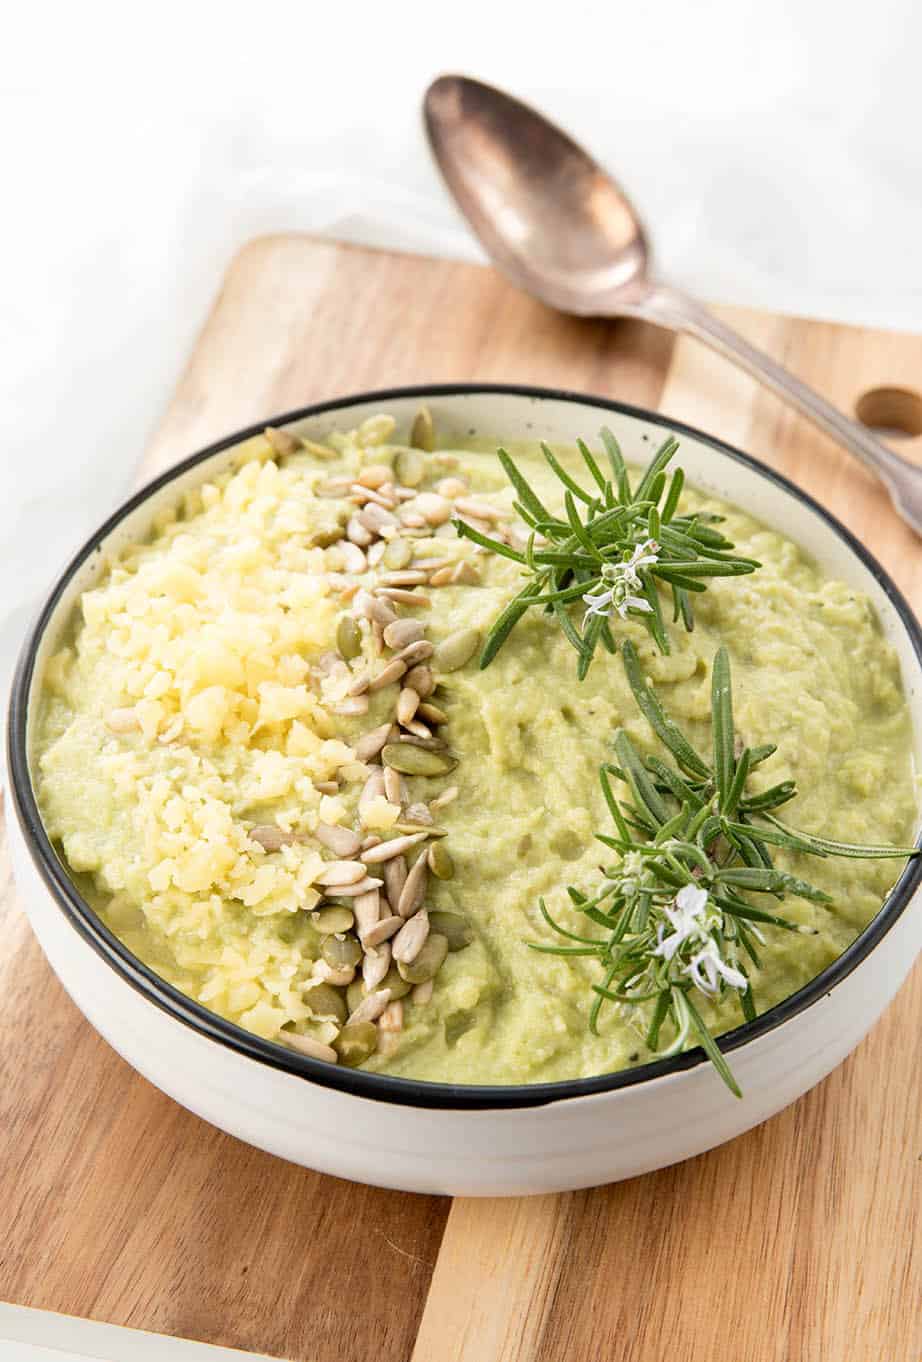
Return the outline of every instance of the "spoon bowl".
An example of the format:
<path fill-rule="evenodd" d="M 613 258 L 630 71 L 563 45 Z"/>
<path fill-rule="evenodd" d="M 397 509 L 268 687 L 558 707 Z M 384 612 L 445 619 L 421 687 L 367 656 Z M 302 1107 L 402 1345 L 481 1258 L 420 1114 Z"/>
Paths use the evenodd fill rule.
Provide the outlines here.
<path fill-rule="evenodd" d="M 462 75 L 443 75 L 431 83 L 424 100 L 424 119 L 430 145 L 447 187 L 493 262 L 514 284 L 556 309 L 579 316 L 633 316 L 696 337 L 758 379 L 859 459 L 883 481 L 900 516 L 922 536 L 922 470 L 888 449 L 865 427 L 854 422 L 691 297 L 652 276 L 649 241 L 639 217 L 619 184 L 575 141 L 538 112 L 496 88 Z"/>
<path fill-rule="evenodd" d="M 502 91 L 467 77 L 446 75 L 433 82 L 425 97 L 424 116 L 429 139 L 447 186 L 491 258 L 515 284 L 559 310 L 582 316 L 606 314 L 636 303 L 649 292 L 649 247 L 646 233 L 627 195 L 584 149 L 541 114 Z"/>

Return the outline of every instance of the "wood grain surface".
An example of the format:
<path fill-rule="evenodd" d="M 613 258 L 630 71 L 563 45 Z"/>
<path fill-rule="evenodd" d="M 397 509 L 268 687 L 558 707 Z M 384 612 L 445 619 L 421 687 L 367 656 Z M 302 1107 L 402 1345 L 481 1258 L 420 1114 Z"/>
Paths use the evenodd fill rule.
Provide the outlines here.
<path fill-rule="evenodd" d="M 922 1067 L 918 1059 L 922 990 L 919 967 L 872 1035 L 840 1069 L 793 1107 L 728 1146 L 671 1169 L 590 1192 L 508 1201 L 446 1200 L 363 1188 L 290 1166 L 224 1136 L 174 1104 L 134 1073 L 91 1030 L 52 976 L 16 904 L 5 858 L 0 873 L 0 1299 L 268 1353 L 297 1362 L 655 1362 L 914 1362 L 922 1358 Z M 634 323 L 579 322 L 551 314 L 482 268 L 342 247 L 297 236 L 254 241 L 236 258 L 143 466 L 148 474 L 236 427 L 282 410 L 372 386 L 447 380 L 504 380 L 568 387 L 654 406 L 739 444 L 810 489 L 870 544 L 919 609 L 922 605 L 922 553 L 873 480 L 829 442 L 732 369 L 693 344 Z M 848 411 L 868 388 L 922 384 L 922 339 L 725 309 L 723 315 Z M 922 461 L 917 438 L 900 446 Z"/>

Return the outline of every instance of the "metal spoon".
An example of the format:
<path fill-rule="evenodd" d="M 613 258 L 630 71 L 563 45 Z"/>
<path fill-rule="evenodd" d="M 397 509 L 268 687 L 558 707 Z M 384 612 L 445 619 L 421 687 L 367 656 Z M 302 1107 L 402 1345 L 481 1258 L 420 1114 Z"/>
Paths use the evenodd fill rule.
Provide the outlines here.
<path fill-rule="evenodd" d="M 922 535 L 922 470 L 892 452 L 863 427 L 849 419 L 808 386 L 721 321 L 696 300 L 651 276 L 649 242 L 638 216 L 622 189 L 567 135 L 534 110 L 497 89 L 463 76 L 447 75 L 434 80 L 425 95 L 424 114 L 429 141 L 446 185 L 494 263 L 517 285 L 558 310 L 578 315 L 635 317 L 695 336 L 760 380 L 857 457 L 883 481 L 899 514 Z"/>

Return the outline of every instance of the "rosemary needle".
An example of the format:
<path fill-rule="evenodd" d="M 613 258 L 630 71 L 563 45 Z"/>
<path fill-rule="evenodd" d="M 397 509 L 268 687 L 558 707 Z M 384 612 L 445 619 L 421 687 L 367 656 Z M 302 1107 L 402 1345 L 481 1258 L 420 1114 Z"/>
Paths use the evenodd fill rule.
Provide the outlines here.
<path fill-rule="evenodd" d="M 489 665 L 526 611 L 538 606 L 555 619 L 578 655 L 577 676 L 584 679 L 600 641 L 609 652 L 616 651 L 610 623 L 617 618 L 642 620 L 662 653 L 670 652 L 661 606 L 660 587 L 671 592 L 674 619 L 691 631 L 694 623 L 692 596 L 705 590 L 708 577 L 749 574 L 761 565 L 755 560 L 733 554 L 734 544 L 714 527 L 724 518 L 711 514 L 677 514 L 685 473 L 678 467 L 667 478 L 667 468 L 679 446 L 672 435 L 661 445 L 633 490 L 622 453 L 612 432 L 603 428 L 601 435 L 609 466 L 605 473 L 582 439 L 576 443 L 591 482 L 585 488 L 562 465 L 545 443 L 541 447 L 545 460 L 563 488 L 564 517 L 551 513 L 505 449 L 497 454 L 516 495 L 515 510 L 530 534 L 524 552 L 498 542 L 461 520 L 455 522 L 458 534 L 521 565 L 526 583 L 498 617 L 486 639 L 480 660 L 481 669 Z M 572 608 L 579 603 L 582 619 Z"/>
<path fill-rule="evenodd" d="M 601 786 L 614 826 L 614 834 L 597 834 L 597 839 L 618 856 L 616 863 L 603 867 L 601 883 L 591 896 L 570 885 L 567 891 L 573 905 L 602 936 L 569 931 L 553 919 L 543 899 L 538 903 L 543 917 L 561 939 L 561 944 L 528 943 L 535 950 L 558 955 L 594 956 L 602 965 L 602 981 L 594 983 L 588 1026 L 596 1033 L 601 1008 L 609 1001 L 633 1012 L 647 1010 L 647 1047 L 668 1056 L 697 1041 L 733 1094 L 742 1095 L 727 1062 L 698 1009 L 695 998 L 736 994 L 744 1021 L 757 1015 L 749 974 L 769 929 L 811 933 L 762 905 L 766 899 L 781 902 L 790 894 L 818 902 L 831 902 L 828 894 L 774 865 L 770 848 L 779 847 L 818 857 L 902 858 L 918 854 L 917 848 L 849 844 L 797 831 L 783 824 L 773 812 L 797 794 L 792 779 L 758 793 L 748 791 L 749 775 L 776 750 L 772 745 L 736 750 L 729 656 L 720 647 L 713 662 L 711 714 L 713 752 L 710 764 L 697 752 L 647 683 L 634 644 L 622 643 L 623 664 L 635 700 L 671 759 L 643 757 L 623 728 L 613 737 L 615 760 L 600 767 Z M 618 799 L 611 784 L 613 775 L 627 786 L 629 799 Z"/>

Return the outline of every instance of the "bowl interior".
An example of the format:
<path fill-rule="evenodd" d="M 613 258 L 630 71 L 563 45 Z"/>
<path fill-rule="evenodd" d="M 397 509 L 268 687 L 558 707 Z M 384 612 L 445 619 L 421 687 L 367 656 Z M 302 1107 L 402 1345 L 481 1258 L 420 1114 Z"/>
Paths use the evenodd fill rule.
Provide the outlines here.
<path fill-rule="evenodd" d="M 571 445 L 580 436 L 593 446 L 601 426 L 608 425 L 615 433 L 629 462 L 644 463 L 670 431 L 680 439 L 679 459 L 691 484 L 737 504 L 804 547 L 827 573 L 866 593 L 875 607 L 884 636 L 898 656 L 914 731 L 914 759 L 918 767 L 922 734 L 922 638 L 914 615 L 881 567 L 847 531 L 783 478 L 715 439 L 650 413 L 571 394 L 508 388 L 445 387 L 395 390 L 324 404 L 272 421 L 313 439 L 321 439 L 333 427 L 349 429 L 382 410 L 397 418 L 398 432 L 407 430 L 422 399 L 430 406 L 442 446 L 475 435 L 507 440 L 524 439 Z M 56 883 L 58 901 L 68 898 L 71 919 L 99 921 L 69 885 L 40 826 L 27 770 L 44 663 L 60 645 L 80 594 L 98 583 L 110 555 L 128 543 L 149 536 L 157 512 L 173 504 L 183 491 L 236 464 L 240 442 L 261 430 L 260 425 L 220 442 L 149 485 L 118 511 L 72 562 L 50 597 L 20 664 L 11 707 L 10 760 L 17 809 L 35 851 Z M 922 866 L 910 863 L 881 913 L 842 957 L 792 998 L 721 1038 L 721 1048 L 732 1050 L 779 1024 L 819 998 L 838 974 L 857 965 L 888 925 L 880 922 L 889 913 L 894 921 L 922 876 Z M 266 1042 L 258 1042 L 230 1023 L 202 1023 L 203 1008 L 187 1001 L 136 962 L 132 982 L 159 995 L 153 1001 L 223 1039 L 274 1065 L 328 1082 L 330 1068 Z M 467 1089 L 496 1096 L 493 1105 L 523 1105 L 645 1081 L 703 1061 L 703 1053 L 694 1051 L 624 1073 L 517 1089 Z M 335 1084 L 400 1101 L 413 1101 L 407 1090 L 447 1087 L 349 1070 L 349 1081 Z M 97 949 L 111 936 L 100 923 L 90 933 Z M 106 955 L 117 968 L 128 951 L 110 945 Z M 464 1089 L 451 1088 L 455 1102 Z"/>

